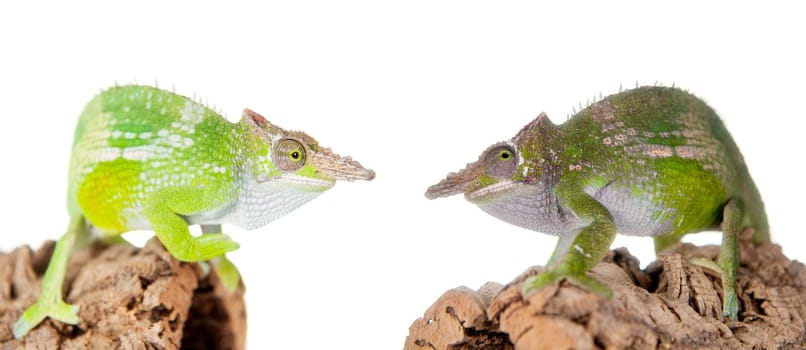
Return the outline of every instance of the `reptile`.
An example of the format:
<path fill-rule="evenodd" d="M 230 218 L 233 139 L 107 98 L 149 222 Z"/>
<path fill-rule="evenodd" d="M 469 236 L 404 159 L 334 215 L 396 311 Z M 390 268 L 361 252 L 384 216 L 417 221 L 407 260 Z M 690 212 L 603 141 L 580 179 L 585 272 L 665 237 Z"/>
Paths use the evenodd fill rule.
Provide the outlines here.
<path fill-rule="evenodd" d="M 486 149 L 478 160 L 427 189 L 426 196 L 432 199 L 462 193 L 466 199 L 491 215 L 511 224 L 558 237 L 558 242 L 543 272 L 524 281 L 523 297 L 563 280 L 604 296 L 613 295 L 609 288 L 586 273 L 606 256 L 616 234 L 653 237 L 656 254 L 677 243 L 685 234 L 709 230 L 722 230 L 722 240 L 717 262 L 699 258 L 692 262 L 718 272 L 722 279 L 722 316 L 737 320 L 739 308 L 736 291 L 736 273 L 739 262 L 738 238 L 746 236 L 758 244 L 770 241 L 768 224 L 763 203 L 741 153 L 717 113 L 699 97 L 675 87 L 647 86 L 624 91 L 605 97 L 574 114 L 564 124 L 554 125 L 543 112 L 508 141 L 497 143 Z"/>
<path fill-rule="evenodd" d="M 152 230 L 169 253 L 180 261 L 193 262 L 212 261 L 220 277 L 230 289 L 237 287 L 240 275 L 224 254 L 239 249 L 239 244 L 222 232 L 221 224 L 230 224 L 249 230 L 256 229 L 290 212 L 334 186 L 337 180 L 372 180 L 376 174 L 350 158 L 337 155 L 304 132 L 285 130 L 271 123 L 258 113 L 245 108 L 239 123 L 230 122 L 217 112 L 190 98 L 150 86 L 127 85 L 113 87 L 101 92 L 87 104 L 80 116 L 74 135 L 68 179 L 67 206 L 70 222 L 67 230 L 58 241 L 43 278 L 40 296 L 34 304 L 25 310 L 14 326 L 13 333 L 16 338 L 22 337 L 47 317 L 69 324 L 79 324 L 79 306 L 66 303 L 61 295 L 69 254 L 96 235 L 113 239 L 131 230 Z M 199 225 L 203 234 L 196 237 L 190 233 L 189 225 Z"/>

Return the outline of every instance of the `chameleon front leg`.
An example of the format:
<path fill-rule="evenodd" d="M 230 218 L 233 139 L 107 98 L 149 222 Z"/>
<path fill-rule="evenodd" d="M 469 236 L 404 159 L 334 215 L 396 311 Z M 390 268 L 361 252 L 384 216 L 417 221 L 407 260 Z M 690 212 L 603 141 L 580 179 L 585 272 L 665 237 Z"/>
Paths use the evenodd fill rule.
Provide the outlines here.
<path fill-rule="evenodd" d="M 222 284 L 229 292 L 235 292 L 238 287 L 240 279 L 240 274 L 236 266 L 227 258 L 225 254 L 223 254 L 210 260 L 215 269 Z M 202 234 L 221 234 L 222 230 L 221 225 L 201 225 Z"/>
<path fill-rule="evenodd" d="M 602 283 L 590 277 L 586 273 L 606 256 L 616 234 L 616 225 L 609 211 L 600 203 L 586 193 L 580 190 L 565 190 L 558 188 L 557 195 L 563 205 L 572 210 L 579 219 L 589 224 L 574 232 L 570 232 L 561 236 L 553 254 L 547 266 L 548 270 L 526 280 L 522 292 L 525 297 L 541 288 L 558 282 L 564 279 L 573 284 L 606 297 L 612 296 L 612 291 Z"/>
<path fill-rule="evenodd" d="M 77 240 L 81 241 L 85 240 L 86 233 L 85 221 L 83 217 L 77 217 L 72 219 L 67 231 L 57 242 L 54 251 L 43 278 L 40 295 L 38 299 L 33 305 L 26 309 L 20 318 L 14 325 L 13 334 L 16 339 L 21 338 L 40 323 L 47 317 L 69 324 L 77 324 L 82 321 L 78 316 L 79 306 L 65 303 L 62 297 L 63 283 L 69 258 Z"/>
<path fill-rule="evenodd" d="M 183 189 L 167 189 L 155 192 L 147 200 L 144 210 L 145 215 L 159 239 L 168 251 L 179 260 L 189 262 L 195 262 L 208 260 L 239 248 L 239 243 L 232 241 L 226 234 L 205 234 L 194 238 L 190 233 L 187 223 L 178 213 L 190 213 L 201 210 L 200 204 L 205 202 L 194 198 L 199 194 L 190 189 Z"/>

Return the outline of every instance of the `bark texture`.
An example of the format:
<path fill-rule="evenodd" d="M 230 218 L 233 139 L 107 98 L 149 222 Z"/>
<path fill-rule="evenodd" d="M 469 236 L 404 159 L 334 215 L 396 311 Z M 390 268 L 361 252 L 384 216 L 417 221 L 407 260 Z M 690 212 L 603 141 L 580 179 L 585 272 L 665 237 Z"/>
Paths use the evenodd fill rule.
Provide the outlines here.
<path fill-rule="evenodd" d="M 25 308 L 33 303 L 39 295 L 42 276 L 53 250 L 53 241 L 34 252 L 28 246 L 20 247 L 9 253 L 0 253 L 0 350 L 23 349 L 245 349 L 246 318 L 242 284 L 235 293 L 226 291 L 213 273 L 205 274 L 199 264 L 181 263 L 168 254 L 157 240 L 153 239 L 142 249 L 123 244 L 107 246 L 97 245 L 75 252 L 71 258 L 65 283 L 65 300 L 69 303 L 80 305 L 81 324 L 74 326 L 47 319 L 19 341 L 12 334 L 13 325 Z"/>
<path fill-rule="evenodd" d="M 689 244 L 677 245 L 642 271 L 637 260 L 625 249 L 617 249 L 591 271 L 591 275 L 609 286 L 615 295 L 608 300 L 566 283 L 545 288 L 523 300 L 520 293 L 523 281 L 529 276 L 539 273 L 541 268 L 531 268 L 506 286 L 494 283 L 485 284 L 477 291 L 462 287 L 447 291 L 426 311 L 423 317 L 413 322 L 404 346 L 404 350 L 449 349 L 532 350 L 541 349 L 806 349 L 806 269 L 802 263 L 787 259 L 776 244 L 754 246 L 748 243 L 742 246 L 741 266 L 737 276 L 740 311 L 738 322 L 721 318 L 721 283 L 718 275 L 688 262 L 691 258 L 700 257 L 715 260 L 719 250 L 717 246 L 696 247 Z"/>

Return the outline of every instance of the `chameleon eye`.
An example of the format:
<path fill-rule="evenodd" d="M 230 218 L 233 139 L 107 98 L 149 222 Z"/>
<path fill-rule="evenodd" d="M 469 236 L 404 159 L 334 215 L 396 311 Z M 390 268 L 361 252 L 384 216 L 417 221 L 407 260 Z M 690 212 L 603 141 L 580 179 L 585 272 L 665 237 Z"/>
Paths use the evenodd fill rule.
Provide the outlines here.
<path fill-rule="evenodd" d="M 517 167 L 517 157 L 515 156 L 515 152 L 509 145 L 500 145 L 489 150 L 485 158 L 485 166 L 487 174 L 494 177 L 503 178 L 507 178 L 512 176 Z"/>
<path fill-rule="evenodd" d="M 306 152 L 304 146 L 298 141 L 291 139 L 284 139 L 278 142 L 274 150 L 274 157 L 277 167 L 284 171 L 293 171 L 298 169 L 305 165 L 306 159 Z"/>

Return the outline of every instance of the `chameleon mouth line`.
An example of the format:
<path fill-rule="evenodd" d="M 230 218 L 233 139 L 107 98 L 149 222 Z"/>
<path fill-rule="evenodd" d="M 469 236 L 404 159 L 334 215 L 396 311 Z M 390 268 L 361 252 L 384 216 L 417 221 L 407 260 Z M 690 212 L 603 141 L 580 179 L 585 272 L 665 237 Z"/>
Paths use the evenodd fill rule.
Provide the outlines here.
<path fill-rule="evenodd" d="M 507 190 L 513 187 L 516 183 L 510 180 L 506 180 L 486 187 L 471 193 L 466 196 L 467 200 L 475 202 L 479 202 L 487 199 L 490 197 Z"/>
<path fill-rule="evenodd" d="M 293 176 L 283 176 L 277 180 L 279 180 L 286 184 L 293 185 L 297 185 L 307 187 L 322 187 L 326 189 L 333 187 L 336 183 L 324 180 L 314 179 L 306 177 L 291 175 Z"/>

